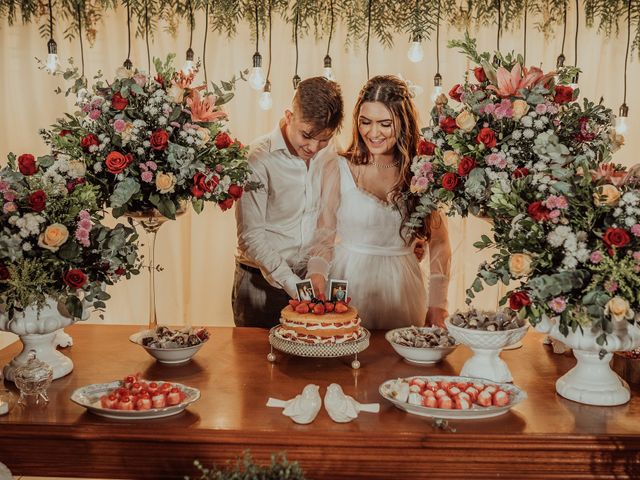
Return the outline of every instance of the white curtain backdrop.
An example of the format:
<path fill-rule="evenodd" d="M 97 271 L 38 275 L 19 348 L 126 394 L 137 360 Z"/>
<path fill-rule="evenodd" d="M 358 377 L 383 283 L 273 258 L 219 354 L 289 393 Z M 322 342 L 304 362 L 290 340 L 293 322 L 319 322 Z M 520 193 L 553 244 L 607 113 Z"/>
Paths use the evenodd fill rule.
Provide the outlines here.
<path fill-rule="evenodd" d="M 175 222 L 169 222 L 159 231 L 156 257 L 165 269 L 156 276 L 159 321 L 163 324 L 233 325 L 230 303 L 236 238 L 233 211 L 223 212 L 209 205 L 200 216 L 192 212 Z M 39 37 L 36 25 L 3 25 L 0 30 L 0 163 L 5 163 L 8 152 L 44 154 L 46 149 L 38 134 L 38 129 L 47 126 L 66 111 L 72 111 L 71 99 L 52 93 L 56 86 L 65 84 L 61 77 L 52 77 L 37 69 L 34 57 L 46 58 L 46 40 Z M 273 55 L 271 73 L 274 109 L 264 112 L 257 107 L 258 95 L 244 81 L 238 84 L 235 98 L 227 107 L 232 133 L 245 143 L 273 128 L 292 97 L 295 54 L 290 27 L 275 20 L 273 32 Z M 603 95 L 605 103 L 616 111 L 622 102 L 625 35 L 607 40 L 581 24 L 578 49 L 578 65 L 584 70 L 580 77 L 581 93 L 596 101 Z M 424 93 L 415 99 L 424 120 L 428 118 L 433 77 L 436 72 L 434 41 L 424 41 L 425 59 L 415 65 L 407 60 L 408 38 L 397 37 L 393 49 L 386 49 L 373 40 L 370 52 L 370 74 L 399 74 L 424 88 Z M 490 232 L 489 225 L 480 219 L 449 219 L 450 235 L 454 254 L 449 298 L 451 309 L 463 307 L 465 290 L 473 280 L 478 264 L 490 255 L 478 254 L 472 245 L 482 233 Z M 100 69 L 110 78 L 125 59 L 127 50 L 126 14 L 121 10 L 107 14 L 99 28 L 95 44 L 89 48 L 85 41 L 86 76 L 90 78 Z M 346 119 L 340 139 L 344 145 L 351 134 L 351 113 L 357 93 L 366 80 L 365 50 L 363 44 L 351 50 L 344 49 L 345 32 L 338 26 L 331 50 L 334 72 L 345 97 Z M 229 39 L 210 33 L 207 48 L 208 75 L 210 80 L 228 79 L 249 66 L 254 49 L 247 27 L 241 26 L 235 38 Z M 104 320 L 93 318 L 97 322 L 146 324 L 148 316 L 148 277 L 146 273 L 112 288 Z M 469 63 L 461 54 L 446 48 L 446 41 L 462 37 L 462 32 L 444 27 L 441 32 L 440 65 L 445 91 L 462 80 Z M 556 36 L 547 40 L 530 25 L 528 30 L 527 63 L 553 69 L 561 47 L 561 27 Z M 299 74 L 302 78 L 321 74 L 327 42 L 305 38 L 300 41 Z M 636 154 L 640 142 L 635 136 L 640 114 L 638 89 L 630 87 L 627 100 L 631 116 L 627 144 L 617 155 L 618 162 L 630 165 L 637 162 Z M 164 57 L 168 52 L 175 52 L 181 66 L 188 43 L 188 30 L 184 25 L 176 38 L 159 31 L 151 46 L 152 56 Z M 55 34 L 61 59 L 71 56 L 79 63 L 79 43 L 64 41 L 61 26 Z M 492 50 L 496 46 L 494 26 L 470 32 L 477 37 L 480 50 Z M 503 50 L 523 51 L 523 31 L 504 32 L 501 44 Z M 146 48 L 142 39 L 133 39 L 131 58 L 136 66 L 146 69 Z M 204 19 L 197 17 L 193 48 L 197 57 L 201 57 Z M 482 294 L 475 304 L 482 307 L 495 307 L 499 292 L 494 288 Z M 574 26 L 570 19 L 567 29 L 566 64 L 574 64 L 573 42 Z M 629 66 L 629 86 L 635 86 L 640 76 L 637 61 L 633 58 Z M 263 38 L 260 47 L 266 68 L 268 61 L 267 40 Z M 568 19 L 576 18 L 570 10 Z"/>

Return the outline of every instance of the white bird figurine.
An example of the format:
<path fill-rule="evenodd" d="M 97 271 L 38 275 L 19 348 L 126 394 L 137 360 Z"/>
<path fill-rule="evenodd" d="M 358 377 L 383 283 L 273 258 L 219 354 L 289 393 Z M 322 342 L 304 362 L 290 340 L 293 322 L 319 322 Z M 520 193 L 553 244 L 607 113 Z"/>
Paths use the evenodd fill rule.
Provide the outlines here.
<path fill-rule="evenodd" d="M 340 423 L 344 423 L 349 422 L 357 418 L 360 411 L 375 413 L 379 412 L 380 406 L 378 403 L 368 404 L 362 404 L 358 402 L 350 396 L 345 395 L 340 385 L 334 383 L 328 386 L 324 399 L 325 408 L 333 421 Z"/>
<path fill-rule="evenodd" d="M 290 417 L 295 422 L 301 424 L 307 424 L 312 422 L 316 417 L 322 405 L 322 400 L 319 393 L 319 386 L 310 384 L 304 387 L 302 393 L 293 398 L 286 401 L 272 398 L 269 398 L 266 407 L 272 407 L 283 408 L 283 415 Z"/>

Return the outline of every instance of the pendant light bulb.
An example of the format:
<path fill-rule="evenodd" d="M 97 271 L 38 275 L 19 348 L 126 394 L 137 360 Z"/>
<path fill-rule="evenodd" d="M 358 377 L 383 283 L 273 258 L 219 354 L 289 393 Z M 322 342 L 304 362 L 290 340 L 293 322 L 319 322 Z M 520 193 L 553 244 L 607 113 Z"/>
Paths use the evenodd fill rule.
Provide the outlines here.
<path fill-rule="evenodd" d="M 619 109 L 619 115 L 616 119 L 615 125 L 615 129 L 616 133 L 622 135 L 626 133 L 628 128 L 627 121 L 629 110 L 628 106 L 624 102 Z"/>
<path fill-rule="evenodd" d="M 194 68 L 194 61 L 193 63 L 194 53 L 190 46 L 186 52 L 186 60 L 184 65 L 182 69 L 182 72 L 186 75 L 187 75 L 191 74 Z"/>
<path fill-rule="evenodd" d="M 410 45 L 409 49 L 407 53 L 407 56 L 410 61 L 414 63 L 418 63 L 422 61 L 424 56 L 423 48 L 421 42 L 421 38 L 418 36 L 414 36 L 413 40 Z"/>
<path fill-rule="evenodd" d="M 48 56 L 47 54 L 46 70 L 50 73 L 55 73 L 60 67 L 58 58 L 57 53 L 57 46 L 56 42 L 52 39 L 50 39 L 47 44 Z"/>
<path fill-rule="evenodd" d="M 438 72 L 434 77 L 434 86 L 431 97 L 431 100 L 435 103 L 436 99 L 442 94 L 442 77 Z"/>
<path fill-rule="evenodd" d="M 335 78 L 332 71 L 332 60 L 330 56 L 326 55 L 324 58 L 324 62 L 323 75 L 326 79 L 331 81 L 335 81 Z"/>
<path fill-rule="evenodd" d="M 262 90 L 265 85 L 266 79 L 262 67 L 262 58 L 259 52 L 256 52 L 253 56 L 253 67 L 249 76 L 248 80 L 250 85 L 252 89 L 257 90 Z"/>
<path fill-rule="evenodd" d="M 273 103 L 271 93 L 271 83 L 266 80 L 263 91 L 260 96 L 259 101 L 259 106 L 262 110 L 266 111 L 272 109 Z"/>

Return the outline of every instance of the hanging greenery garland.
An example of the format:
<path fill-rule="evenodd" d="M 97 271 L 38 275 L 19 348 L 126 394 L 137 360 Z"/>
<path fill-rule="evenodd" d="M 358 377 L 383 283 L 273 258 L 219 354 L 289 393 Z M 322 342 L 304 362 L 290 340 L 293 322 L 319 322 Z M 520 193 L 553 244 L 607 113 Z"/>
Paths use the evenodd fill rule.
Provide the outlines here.
<path fill-rule="evenodd" d="M 191 13 L 185 0 L 170 2 L 162 0 L 57 0 L 54 5 L 54 15 L 66 25 L 63 35 L 68 39 L 76 38 L 81 23 L 85 38 L 91 43 L 99 33 L 98 24 L 109 10 L 128 6 L 137 25 L 136 36 L 144 38 L 161 30 L 175 34 L 179 25 L 189 20 Z M 444 11 L 440 22 L 466 31 L 485 25 L 496 26 L 498 7 L 501 12 L 502 29 L 509 30 L 521 28 L 526 7 L 531 24 L 548 38 L 560 28 L 568 0 L 454 0 Z M 395 39 L 403 35 L 410 40 L 414 38 L 429 39 L 437 21 L 437 0 L 379 1 L 371 3 L 370 35 L 387 48 Z M 297 15 L 299 36 L 313 36 L 317 39 L 328 37 L 331 31 L 332 15 L 326 0 L 272 0 L 271 5 L 273 14 L 278 15 L 293 27 Z M 258 3 L 258 23 L 262 32 L 268 22 L 268 0 L 216 0 L 214 8 L 208 9 L 208 23 L 210 29 L 233 37 L 237 32 L 238 24 L 247 23 L 255 37 L 255 4 Z M 628 5 L 627 0 L 581 0 L 581 6 L 588 26 L 596 28 L 601 35 L 608 37 L 618 35 L 625 22 Z M 334 23 L 342 23 L 346 30 L 347 46 L 362 45 L 367 35 L 369 11 L 369 0 L 334 0 L 332 5 Z M 12 25 L 18 21 L 25 23 L 37 23 L 42 37 L 47 37 L 49 20 L 47 0 L 0 0 L 0 18 Z M 640 0 L 632 0 L 631 11 L 634 51 L 640 51 Z M 195 17 L 201 18 L 211 5 L 211 0 L 191 0 L 191 8 Z M 83 16 L 78 22 L 78 9 Z"/>

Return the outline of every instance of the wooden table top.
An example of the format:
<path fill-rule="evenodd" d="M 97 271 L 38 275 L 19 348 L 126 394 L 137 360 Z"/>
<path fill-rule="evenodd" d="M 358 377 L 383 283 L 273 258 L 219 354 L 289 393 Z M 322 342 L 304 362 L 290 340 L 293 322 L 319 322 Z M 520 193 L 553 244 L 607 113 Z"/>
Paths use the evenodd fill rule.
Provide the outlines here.
<path fill-rule="evenodd" d="M 456 375 L 471 352 L 462 346 L 436 366 L 411 366 L 402 360 L 385 340 L 382 332 L 373 332 L 370 347 L 360 355 L 361 370 L 350 369 L 351 356 L 341 359 L 298 358 L 279 353 L 275 364 L 268 363 L 268 331 L 250 328 L 211 327 L 212 337 L 188 365 L 170 367 L 157 363 L 142 349 L 127 340 L 140 326 L 76 325 L 66 329 L 74 337 L 74 346 L 63 351 L 75 362 L 73 373 L 54 382 L 49 391 L 50 402 L 47 407 L 16 407 L 8 415 L 0 416 L 0 459 L 17 475 L 71 476 L 101 478 L 177 478 L 194 473 L 192 460 L 221 464 L 249 449 L 256 460 L 267 460 L 272 452 L 285 451 L 290 460 L 298 460 L 311 478 L 436 478 L 458 471 L 481 478 L 498 474 L 524 478 L 638 478 L 640 474 L 640 400 L 634 387 L 630 403 L 615 407 L 593 407 L 569 401 L 555 394 L 554 381 L 576 363 L 571 355 L 557 355 L 542 344 L 542 335 L 530 331 L 521 349 L 501 353 L 513 373 L 514 383 L 526 391 L 529 397 L 506 414 L 492 419 L 450 421 L 456 433 L 435 428 L 431 418 L 414 416 L 395 408 L 378 394 L 379 385 L 387 379 L 416 375 Z M 96 416 L 68 400 L 72 392 L 83 385 L 113 381 L 138 371 L 147 379 L 178 382 L 201 389 L 202 398 L 178 416 L 146 421 L 117 421 Z M 334 423 L 323 408 L 312 425 L 296 425 L 277 409 L 264 407 L 268 397 L 287 399 L 297 395 L 307 383 L 319 384 L 322 397 L 330 383 L 339 383 L 345 392 L 363 403 L 380 402 L 380 414 L 363 413 L 349 424 Z M 22 347 L 18 342 L 0 351 L 0 365 L 6 364 Z"/>

